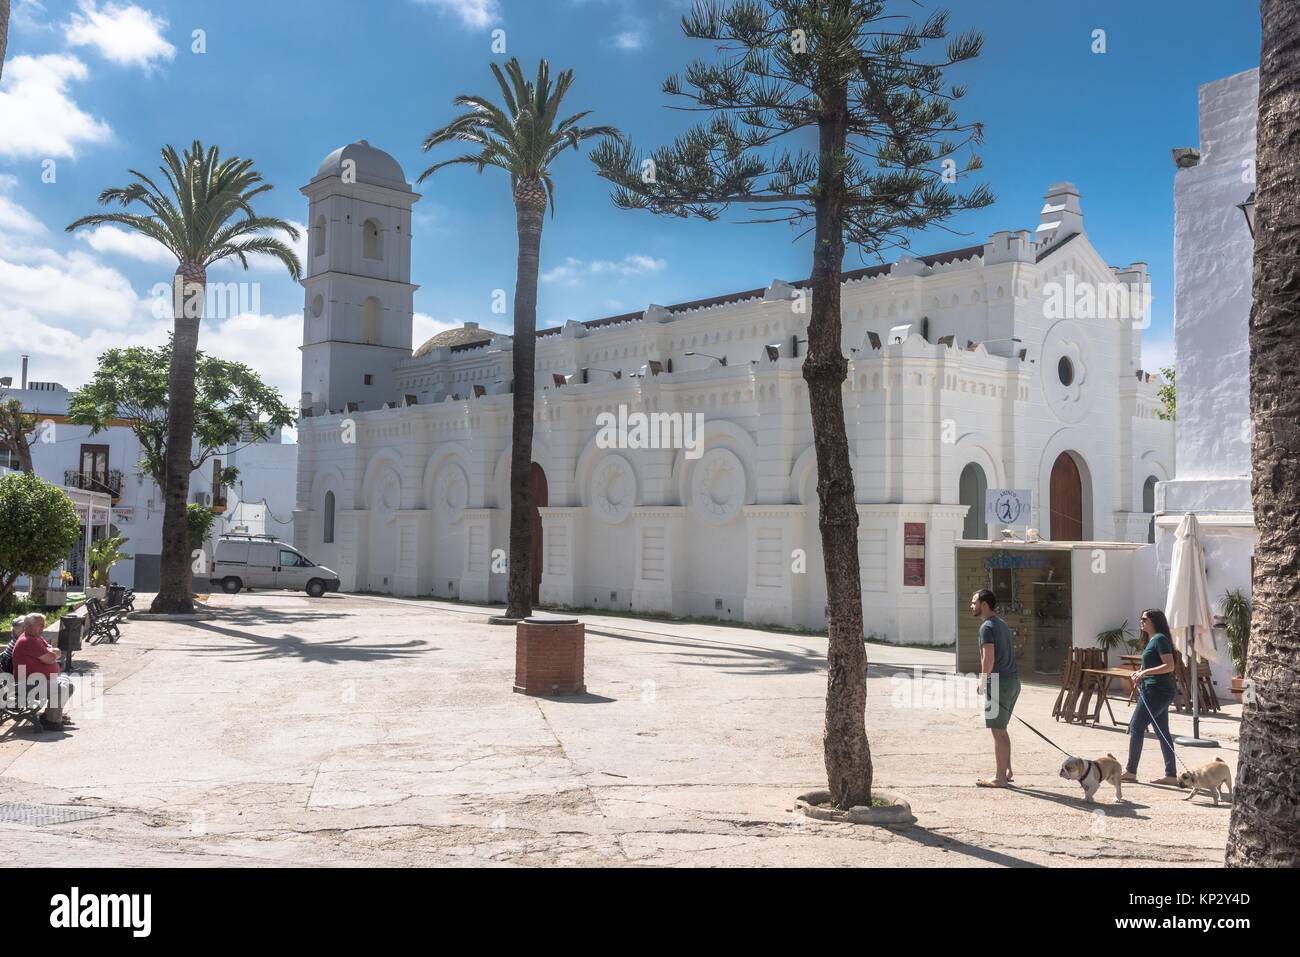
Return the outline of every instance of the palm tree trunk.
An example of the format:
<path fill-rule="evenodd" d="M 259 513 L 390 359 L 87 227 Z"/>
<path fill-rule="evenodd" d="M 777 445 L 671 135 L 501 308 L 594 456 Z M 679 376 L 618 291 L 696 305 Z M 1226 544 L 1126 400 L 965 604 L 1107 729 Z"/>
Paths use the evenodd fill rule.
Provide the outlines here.
<path fill-rule="evenodd" d="M 3 69 L 7 46 L 7 42 L 10 14 L 10 0 L 0 0 L 0 77 L 3 77 Z"/>
<path fill-rule="evenodd" d="M 1250 396 L 1254 431 L 1252 497 L 1258 538 L 1253 579 L 1253 614 L 1245 677 L 1251 693 L 1243 711 L 1238 772 L 1226 856 L 1228 866 L 1300 866 L 1300 640 L 1295 611 L 1300 603 L 1300 390 L 1294 389 L 1294 372 L 1300 361 L 1300 205 L 1300 59 L 1300 6 L 1293 0 L 1261 0 L 1262 46 L 1258 108 L 1255 259 L 1250 334 Z"/>
<path fill-rule="evenodd" d="M 518 242 L 517 275 L 514 312 L 513 363 L 513 406 L 510 493 L 511 498 L 507 604 L 506 617 L 520 619 L 532 614 L 532 499 L 531 476 L 534 404 L 537 290 L 541 240 L 545 211 L 545 196 L 540 183 L 521 182 L 515 189 Z"/>
<path fill-rule="evenodd" d="M 174 276 L 175 317 L 168 385 L 168 440 L 165 459 L 166 465 L 160 589 L 151 606 L 151 613 L 189 613 L 193 611 L 191 553 L 187 508 L 190 477 L 195 397 L 195 371 L 198 339 L 207 274 L 201 265 L 182 263 Z"/>
<path fill-rule="evenodd" d="M 843 385 L 848 371 L 841 343 L 841 271 L 844 253 L 843 224 L 847 194 L 843 173 L 835 161 L 844 156 L 847 142 L 847 88 L 842 84 L 825 98 L 830 108 L 819 122 L 820 174 L 815 210 L 816 222 L 808 348 L 802 372 L 808 386 L 818 478 L 819 520 L 828 596 L 828 668 L 824 739 L 824 756 L 831 799 L 840 809 L 870 803 L 873 771 L 865 725 L 866 671 L 858 548 L 858 518 L 843 406 Z"/>

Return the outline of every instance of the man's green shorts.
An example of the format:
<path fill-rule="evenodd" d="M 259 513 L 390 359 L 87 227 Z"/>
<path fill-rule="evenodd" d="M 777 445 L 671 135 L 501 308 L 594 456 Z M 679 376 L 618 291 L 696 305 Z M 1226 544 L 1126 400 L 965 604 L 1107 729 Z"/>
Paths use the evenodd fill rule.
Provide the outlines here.
<path fill-rule="evenodd" d="M 1006 730 L 1021 689 L 1020 678 L 1015 675 L 995 675 L 989 678 L 989 692 L 986 698 L 985 717 L 986 727 L 990 729 Z"/>

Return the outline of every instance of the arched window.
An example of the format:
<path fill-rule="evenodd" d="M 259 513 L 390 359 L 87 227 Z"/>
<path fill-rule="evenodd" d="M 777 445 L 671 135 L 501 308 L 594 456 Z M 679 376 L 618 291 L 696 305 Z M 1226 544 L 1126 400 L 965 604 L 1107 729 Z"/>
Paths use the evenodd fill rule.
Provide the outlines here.
<path fill-rule="evenodd" d="M 382 236 L 380 224 L 374 219 L 367 219 L 362 225 L 363 237 L 363 257 L 368 259 L 377 260 L 383 260 Z"/>
<path fill-rule="evenodd" d="M 325 496 L 324 503 L 323 543 L 330 544 L 334 543 L 335 507 L 335 496 L 332 491 L 328 491 Z"/>
<path fill-rule="evenodd" d="M 987 479 L 983 469 L 977 463 L 969 463 L 964 467 L 959 480 L 959 500 L 960 504 L 969 506 L 964 522 L 963 538 L 969 540 L 988 540 L 988 530 L 985 512 L 986 493 L 988 488 Z"/>
<path fill-rule="evenodd" d="M 1142 508 L 1144 512 L 1152 515 L 1149 525 L 1148 534 L 1148 543 L 1155 543 L 1155 527 L 1154 523 L 1155 501 L 1155 487 L 1158 481 L 1157 476 L 1149 476 L 1146 480 L 1143 487 Z"/>
<path fill-rule="evenodd" d="M 311 249 L 313 257 L 317 257 L 321 256 L 325 253 L 326 245 L 326 220 L 324 215 L 319 215 L 316 220 L 311 232 Z"/>
<path fill-rule="evenodd" d="M 366 344 L 380 344 L 382 337 L 382 305 L 377 297 L 368 297 L 363 305 L 362 341 Z"/>

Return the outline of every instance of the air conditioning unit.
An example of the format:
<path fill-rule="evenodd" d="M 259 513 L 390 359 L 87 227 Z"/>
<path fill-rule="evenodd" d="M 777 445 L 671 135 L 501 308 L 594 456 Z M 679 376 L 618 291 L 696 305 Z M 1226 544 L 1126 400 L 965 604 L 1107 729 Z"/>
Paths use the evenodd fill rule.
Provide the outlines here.
<path fill-rule="evenodd" d="M 193 493 L 193 502 L 207 507 L 210 507 L 212 503 L 212 497 L 210 493 L 206 492 L 197 491 Z"/>

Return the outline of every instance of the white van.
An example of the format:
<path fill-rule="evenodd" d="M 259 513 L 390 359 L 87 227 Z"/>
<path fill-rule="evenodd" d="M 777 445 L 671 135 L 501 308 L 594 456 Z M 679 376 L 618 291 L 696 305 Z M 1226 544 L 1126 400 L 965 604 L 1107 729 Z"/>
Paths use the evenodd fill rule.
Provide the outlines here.
<path fill-rule="evenodd" d="M 340 582 L 338 574 L 324 566 L 317 565 L 292 546 L 268 537 L 229 536 L 218 539 L 210 581 L 212 586 L 232 595 L 247 587 L 302 590 L 312 597 L 319 597 L 328 591 L 338 591 Z"/>

